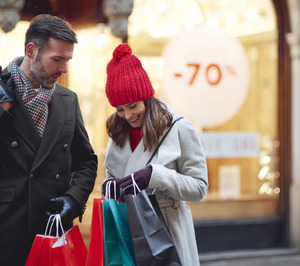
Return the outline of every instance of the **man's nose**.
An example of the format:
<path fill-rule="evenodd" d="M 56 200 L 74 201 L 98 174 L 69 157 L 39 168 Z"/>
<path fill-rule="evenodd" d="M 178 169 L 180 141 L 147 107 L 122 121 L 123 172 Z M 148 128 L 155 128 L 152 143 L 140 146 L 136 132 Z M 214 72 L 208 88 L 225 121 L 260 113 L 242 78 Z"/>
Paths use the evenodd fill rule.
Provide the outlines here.
<path fill-rule="evenodd" d="M 63 73 L 67 73 L 68 69 L 68 67 L 67 63 L 62 63 L 60 67 L 59 72 Z"/>

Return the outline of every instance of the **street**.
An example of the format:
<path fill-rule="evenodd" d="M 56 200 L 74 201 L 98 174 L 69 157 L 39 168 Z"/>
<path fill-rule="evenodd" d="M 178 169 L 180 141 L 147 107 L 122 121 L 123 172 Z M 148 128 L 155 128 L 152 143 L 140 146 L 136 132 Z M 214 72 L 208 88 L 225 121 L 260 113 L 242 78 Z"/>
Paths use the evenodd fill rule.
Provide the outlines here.
<path fill-rule="evenodd" d="M 268 250 L 248 251 L 227 252 L 206 254 L 200 255 L 200 262 L 201 266 L 270 266 L 268 265 L 277 266 L 300 266 L 300 250 L 294 249 L 272 249 Z"/>

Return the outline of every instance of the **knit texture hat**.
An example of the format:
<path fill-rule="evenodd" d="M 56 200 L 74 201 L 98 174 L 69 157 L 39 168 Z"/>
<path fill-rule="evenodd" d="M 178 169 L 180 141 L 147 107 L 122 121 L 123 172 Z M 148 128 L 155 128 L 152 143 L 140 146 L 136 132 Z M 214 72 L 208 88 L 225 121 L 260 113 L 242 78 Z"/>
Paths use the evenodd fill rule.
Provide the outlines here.
<path fill-rule="evenodd" d="M 154 90 L 151 83 L 149 78 L 140 61 L 136 56 L 132 55 L 132 50 L 128 44 L 122 44 L 117 47 L 113 53 L 113 57 L 111 61 L 107 64 L 107 73 L 106 94 L 109 101 L 111 105 L 115 107 L 129 104 L 134 102 L 147 100 L 154 96 Z"/>

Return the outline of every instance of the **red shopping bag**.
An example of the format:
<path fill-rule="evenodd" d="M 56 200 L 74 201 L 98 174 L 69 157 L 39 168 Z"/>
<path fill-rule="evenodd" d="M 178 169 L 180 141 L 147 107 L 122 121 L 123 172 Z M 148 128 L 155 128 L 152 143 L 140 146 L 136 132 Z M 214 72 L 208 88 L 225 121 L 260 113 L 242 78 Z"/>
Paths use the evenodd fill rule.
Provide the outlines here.
<path fill-rule="evenodd" d="M 103 218 L 102 203 L 104 199 L 100 198 L 94 199 L 94 200 L 91 229 L 90 236 L 90 243 L 88 251 L 86 266 L 104 266 L 104 225 Z"/>
<path fill-rule="evenodd" d="M 46 228 L 45 235 L 37 235 L 34 242 L 32 247 L 27 261 L 26 266 L 80 266 L 85 265 L 87 256 L 87 249 L 85 245 L 81 234 L 78 226 L 73 227 L 68 231 L 66 233 L 62 231 L 63 232 L 62 236 L 58 236 L 58 225 L 62 229 L 59 215 L 55 215 L 49 218 L 54 220 L 50 228 L 49 233 L 48 231 L 49 221 Z M 56 236 L 50 236 L 51 228 L 56 221 L 56 227 Z"/>
<path fill-rule="evenodd" d="M 51 248 L 54 243 L 59 240 L 59 237 L 54 237 L 42 235 L 36 235 L 36 236 L 28 258 L 27 261 L 26 266 L 49 266 L 50 264 L 50 256 Z"/>
<path fill-rule="evenodd" d="M 52 245 L 50 249 L 50 266 L 84 266 L 86 262 L 87 256 L 87 249 L 83 240 L 79 227 L 75 226 L 66 232 L 65 237 L 65 244 L 64 241 L 63 236 Z"/>
<path fill-rule="evenodd" d="M 55 215 L 51 215 L 49 218 L 45 231 L 44 235 L 39 234 L 37 235 L 36 236 L 29 255 L 26 264 L 26 266 L 48 266 L 50 262 L 50 249 L 54 243 L 58 241 L 59 240 L 58 229 L 59 221 L 62 229 L 62 226 L 60 220 L 60 216 Z M 50 233 L 51 231 L 53 226 L 56 226 L 56 236 L 51 236 Z"/>

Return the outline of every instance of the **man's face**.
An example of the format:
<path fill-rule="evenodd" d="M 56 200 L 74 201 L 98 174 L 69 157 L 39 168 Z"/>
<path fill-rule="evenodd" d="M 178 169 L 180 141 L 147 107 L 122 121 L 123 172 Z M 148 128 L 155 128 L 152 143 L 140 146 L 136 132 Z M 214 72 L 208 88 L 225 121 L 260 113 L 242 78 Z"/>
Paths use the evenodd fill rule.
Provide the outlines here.
<path fill-rule="evenodd" d="M 47 88 L 53 88 L 58 79 L 63 73 L 67 73 L 67 65 L 69 60 L 72 59 L 74 47 L 74 44 L 63 41 L 50 38 L 46 47 L 42 51 L 38 50 L 38 52 L 33 61 L 31 65 L 30 74 L 31 78 L 34 88 L 37 88 L 41 85 Z"/>

